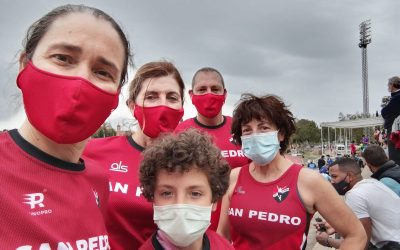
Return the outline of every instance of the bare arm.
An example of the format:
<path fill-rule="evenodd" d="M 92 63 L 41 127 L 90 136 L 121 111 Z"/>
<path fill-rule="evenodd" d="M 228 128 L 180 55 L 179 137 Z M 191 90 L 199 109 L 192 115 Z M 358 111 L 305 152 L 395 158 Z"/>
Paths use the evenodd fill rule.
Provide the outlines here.
<path fill-rule="evenodd" d="M 217 233 L 221 235 L 229 241 L 231 241 L 230 230 L 229 215 L 229 211 L 230 201 L 234 188 L 236 184 L 238 175 L 241 168 L 236 168 L 231 171 L 230 178 L 230 184 L 228 190 L 222 199 L 220 217 L 219 222 L 217 230 Z"/>
<path fill-rule="evenodd" d="M 313 171 L 306 169 L 302 169 L 299 176 L 299 191 L 308 212 L 312 213 L 318 211 L 339 234 L 343 236 L 343 240 L 339 249 L 359 250 L 363 250 L 367 240 L 366 234 L 361 223 L 348 206 L 344 203 L 343 199 L 339 196 L 330 183 L 324 179 L 321 175 Z"/>
<path fill-rule="evenodd" d="M 368 244 L 370 240 L 371 236 L 372 227 L 372 223 L 371 218 L 367 217 L 368 218 L 360 218 L 360 220 L 363 226 L 367 236 L 367 242 L 365 248 L 366 249 L 368 248 Z"/>

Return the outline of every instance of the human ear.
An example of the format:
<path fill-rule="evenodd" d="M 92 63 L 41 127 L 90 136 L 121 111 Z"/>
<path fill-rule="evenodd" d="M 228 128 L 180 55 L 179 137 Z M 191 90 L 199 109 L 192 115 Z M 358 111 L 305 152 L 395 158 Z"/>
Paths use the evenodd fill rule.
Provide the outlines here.
<path fill-rule="evenodd" d="M 134 101 L 130 99 L 131 100 L 127 100 L 127 102 L 126 102 L 128 107 L 132 114 L 134 113 L 135 105 L 136 105 Z"/>
<path fill-rule="evenodd" d="M 19 72 L 21 72 L 26 66 L 28 62 L 28 60 L 26 52 L 22 52 L 19 57 Z"/>
<path fill-rule="evenodd" d="M 285 136 L 283 134 L 280 130 L 278 133 L 278 138 L 279 142 L 285 141 L 284 140 Z"/>
<path fill-rule="evenodd" d="M 212 202 L 212 210 L 213 212 L 216 211 L 218 202 L 214 202 L 213 204 Z"/>

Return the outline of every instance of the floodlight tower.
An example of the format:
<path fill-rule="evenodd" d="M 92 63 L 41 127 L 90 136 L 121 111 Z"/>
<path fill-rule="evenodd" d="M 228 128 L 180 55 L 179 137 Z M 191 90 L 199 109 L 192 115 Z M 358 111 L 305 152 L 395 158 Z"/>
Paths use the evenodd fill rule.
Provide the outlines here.
<path fill-rule="evenodd" d="M 368 82 L 368 75 L 367 54 L 367 45 L 371 43 L 371 25 L 370 20 L 366 20 L 359 25 L 360 31 L 360 41 L 358 45 L 362 50 L 362 70 L 363 102 L 363 113 L 364 117 L 368 117 L 369 113 L 369 103 Z"/>

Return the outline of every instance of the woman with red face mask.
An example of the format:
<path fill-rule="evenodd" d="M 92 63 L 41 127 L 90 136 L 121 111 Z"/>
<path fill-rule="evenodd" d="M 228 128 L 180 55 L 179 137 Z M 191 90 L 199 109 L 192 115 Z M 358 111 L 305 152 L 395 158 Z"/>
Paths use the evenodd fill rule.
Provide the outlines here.
<path fill-rule="evenodd" d="M 141 191 L 138 174 L 139 165 L 142 159 L 141 152 L 161 134 L 173 131 L 183 116 L 183 101 L 184 83 L 176 67 L 169 62 L 162 61 L 148 63 L 139 68 L 129 87 L 129 97 L 127 104 L 133 115 L 141 128 L 131 136 L 118 136 L 91 140 L 84 153 L 84 158 L 96 161 L 99 167 L 105 168 L 109 173 L 109 187 L 111 192 L 109 199 L 106 224 L 110 237 L 110 244 L 112 248 L 117 250 L 138 249 L 156 229 L 153 219 L 153 211 L 152 204 L 141 195 Z"/>
<path fill-rule="evenodd" d="M 109 249 L 108 237 L 103 217 L 108 196 L 107 176 L 104 170 L 95 167 L 91 161 L 84 161 L 80 158 L 88 139 L 100 126 L 117 106 L 120 89 L 126 78 L 127 66 L 130 61 L 130 53 L 129 44 L 119 25 L 107 14 L 98 9 L 81 5 L 65 5 L 54 9 L 32 24 L 27 33 L 23 50 L 19 60 L 20 70 L 17 80 L 17 85 L 21 90 L 27 118 L 20 128 L 0 134 L 0 182 L 2 186 L 0 190 L 0 218 L 1 222 L 0 237 L 0 249 L 80 249 L 93 243 L 101 249 Z"/>

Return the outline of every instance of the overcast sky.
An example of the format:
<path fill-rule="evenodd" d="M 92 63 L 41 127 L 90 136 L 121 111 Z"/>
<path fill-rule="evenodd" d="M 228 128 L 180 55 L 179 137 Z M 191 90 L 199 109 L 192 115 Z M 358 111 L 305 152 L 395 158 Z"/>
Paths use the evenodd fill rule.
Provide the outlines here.
<path fill-rule="evenodd" d="M 37 0 L 33 1 L 11 0 L 0 0 L 0 72 L 3 77 L 0 83 L 0 129 L 18 127 L 23 119 L 22 102 L 15 80 L 18 70 L 17 58 L 25 32 L 31 23 L 55 7 L 67 3 L 83 3 L 103 10 L 114 17 L 122 26 L 128 35 L 133 49 L 135 66 L 139 67 L 149 61 L 164 59 L 173 61 L 182 74 L 188 89 L 194 72 L 200 67 L 209 66 L 217 68 L 224 76 L 228 93 L 228 100 L 223 110 L 224 114 L 230 115 L 241 94 L 247 92 L 258 94 L 275 94 L 283 98 L 297 118 L 311 119 L 318 123 L 337 120 L 339 112 L 348 113 L 362 112 L 361 50 L 358 46 L 359 38 L 359 23 L 371 18 L 372 42 L 368 47 L 369 87 L 370 112 L 380 111 L 381 98 L 387 94 L 387 79 L 400 73 L 400 0 L 351 0 L 344 1 L 312 0 L 280 1 L 258 0 L 245 1 L 234 0 L 206 1 L 172 0 L 78 1 Z M 123 93 L 118 110 L 110 118 L 114 123 L 131 116 L 124 104 L 127 94 Z M 190 100 L 186 97 L 185 118 L 192 117 L 195 112 Z"/>

